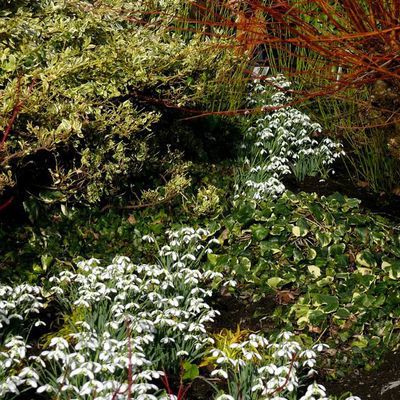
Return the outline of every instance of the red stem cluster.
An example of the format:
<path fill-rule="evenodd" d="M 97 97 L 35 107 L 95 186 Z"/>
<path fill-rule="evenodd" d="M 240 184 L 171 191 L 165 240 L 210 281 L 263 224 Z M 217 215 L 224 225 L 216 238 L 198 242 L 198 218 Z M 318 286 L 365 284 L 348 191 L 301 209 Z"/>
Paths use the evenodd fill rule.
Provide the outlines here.
<path fill-rule="evenodd" d="M 19 76 L 17 81 L 16 94 L 16 99 L 15 104 L 12 111 L 11 116 L 7 124 L 0 141 L 0 152 L 1 152 L 8 137 L 14 124 L 17 117 L 21 111 L 25 103 L 26 99 L 21 99 L 21 83 L 23 77 Z M 0 213 L 5 209 L 10 205 L 11 205 L 15 198 L 15 196 L 12 196 L 0 205 Z M 31 92 L 35 84 L 35 80 L 33 80 L 28 88 L 28 96 Z"/>
<path fill-rule="evenodd" d="M 281 67 L 281 72 L 289 78 L 298 78 L 308 83 L 303 90 L 292 94 L 303 100 L 324 96 L 337 96 L 349 89 L 372 86 L 377 80 L 385 81 L 391 86 L 400 90 L 400 0 L 342 0 L 333 2 L 329 0 L 196 0 L 191 3 L 193 11 L 188 17 L 175 16 L 175 22 L 170 29 L 201 33 L 206 36 L 230 38 L 238 53 L 248 57 L 254 54 L 257 47 L 262 46 L 268 48 L 270 56 L 275 53 L 282 57 L 304 61 L 304 70 L 296 66 Z M 374 106 L 389 117 L 387 124 L 393 123 L 400 120 L 400 110 L 395 107 L 387 112 L 381 104 Z M 265 66 L 271 65 L 271 60 L 265 60 Z M 311 64 L 317 58 L 318 62 L 314 68 Z"/>
<path fill-rule="evenodd" d="M 185 386 L 182 381 L 182 379 L 181 378 L 180 384 L 177 395 L 176 396 L 177 400 L 185 400 L 187 394 L 191 386 L 190 384 Z M 167 392 L 171 399 L 173 398 L 174 394 L 170 386 L 170 385 L 167 373 L 164 370 L 164 374 L 162 377 L 162 381 Z"/>

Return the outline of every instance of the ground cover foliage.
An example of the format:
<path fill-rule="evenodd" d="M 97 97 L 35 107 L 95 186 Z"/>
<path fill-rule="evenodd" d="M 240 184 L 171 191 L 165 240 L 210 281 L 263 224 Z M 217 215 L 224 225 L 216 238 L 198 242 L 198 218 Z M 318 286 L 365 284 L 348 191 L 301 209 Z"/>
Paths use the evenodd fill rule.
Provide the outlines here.
<path fill-rule="evenodd" d="M 106 1 L 92 2 L 43 0 L 35 3 L 1 1 L 0 60 L 0 88 L 3 100 L 0 112 L 2 170 L 0 191 L 11 200 L 21 191 L 17 204 L 6 201 L 0 208 L 12 216 L 0 226 L 0 398 L 10 399 L 104 399 L 325 400 L 360 400 L 348 393 L 330 397 L 321 381 L 351 374 L 357 369 L 375 369 L 385 354 L 399 347 L 400 224 L 362 208 L 360 201 L 335 192 L 327 196 L 287 190 L 287 177 L 300 183 L 306 176 L 328 181 L 343 154 L 342 143 L 326 136 L 321 126 L 290 101 L 296 92 L 284 76 L 278 75 L 252 83 L 238 82 L 247 95 L 237 100 L 236 88 L 225 85 L 247 62 L 246 52 L 231 51 L 234 26 L 231 6 L 221 7 L 227 12 L 201 36 L 197 30 L 205 16 L 180 1 L 132 2 Z M 182 108 L 206 106 L 210 110 L 223 108 L 239 100 L 244 107 L 257 109 L 260 114 L 220 118 L 215 115 L 194 123 L 179 120 L 190 115 Z M 233 307 L 244 309 L 238 320 L 228 321 Z M 34 185 L 24 185 L 27 175 Z M 233 23 L 224 27 L 223 18 Z M 228 304 L 225 316 L 221 304 Z"/>
<path fill-rule="evenodd" d="M 352 362 L 372 368 L 381 353 L 397 344 L 399 298 L 398 293 L 400 231 L 387 220 L 375 215 L 365 215 L 359 208 L 359 201 L 337 194 L 320 198 L 314 194 L 295 194 L 287 192 L 277 200 L 264 202 L 259 208 L 250 202 L 239 205 L 236 211 L 226 224 L 226 252 L 208 256 L 210 265 L 221 272 L 227 267 L 248 290 L 254 301 L 264 296 L 274 296 L 278 305 L 270 318 L 279 324 L 319 335 L 335 348 L 336 362 L 345 366 L 348 362 L 346 351 L 351 351 Z"/>

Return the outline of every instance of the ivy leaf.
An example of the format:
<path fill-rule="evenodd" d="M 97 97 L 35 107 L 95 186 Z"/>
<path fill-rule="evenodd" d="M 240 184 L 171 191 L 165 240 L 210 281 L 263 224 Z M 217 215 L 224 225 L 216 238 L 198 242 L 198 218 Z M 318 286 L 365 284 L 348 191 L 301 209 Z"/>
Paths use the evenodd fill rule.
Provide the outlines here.
<path fill-rule="evenodd" d="M 254 238 L 258 241 L 262 241 L 269 233 L 269 229 L 265 227 L 262 225 L 253 225 L 251 228 L 252 234 Z"/>
<path fill-rule="evenodd" d="M 385 258 L 382 263 L 382 268 L 388 275 L 390 279 L 395 280 L 399 279 L 400 277 L 400 261 L 398 260 L 394 260 L 386 258 Z"/>
<path fill-rule="evenodd" d="M 317 240 L 320 242 L 321 246 L 321 247 L 325 247 L 329 245 L 331 243 L 332 237 L 331 233 L 327 232 L 317 232 L 316 235 Z"/>
<path fill-rule="evenodd" d="M 183 368 L 184 372 L 183 377 L 184 380 L 192 380 L 198 377 L 199 375 L 199 370 L 198 366 L 187 361 L 186 360 L 183 364 Z"/>
<path fill-rule="evenodd" d="M 344 254 L 346 247 L 347 246 L 343 243 L 337 243 L 339 244 L 334 244 L 330 246 L 328 252 L 331 257 L 335 257 L 336 255 L 340 255 Z"/>
<path fill-rule="evenodd" d="M 267 280 L 267 283 L 271 288 L 276 289 L 280 287 L 282 282 L 284 282 L 284 280 L 282 278 L 278 277 L 272 277 Z"/>
<path fill-rule="evenodd" d="M 352 347 L 362 348 L 366 348 L 368 345 L 368 341 L 365 337 L 361 335 L 357 335 L 356 338 L 351 344 Z"/>
<path fill-rule="evenodd" d="M 292 230 L 292 234 L 297 237 L 300 237 L 301 235 L 301 231 L 300 227 L 296 226 L 293 226 Z"/>
<path fill-rule="evenodd" d="M 340 319 L 345 319 L 349 318 L 351 314 L 350 311 L 345 308 L 341 307 L 343 308 L 340 308 L 336 311 L 335 316 L 336 317 Z"/>
<path fill-rule="evenodd" d="M 274 225 L 271 231 L 271 235 L 277 236 L 281 234 L 285 229 L 286 228 L 282 225 Z"/>
<path fill-rule="evenodd" d="M 371 252 L 367 250 L 363 250 L 356 255 L 356 262 L 360 265 L 368 268 L 372 268 L 377 266 L 377 263 L 374 256 Z"/>
<path fill-rule="evenodd" d="M 321 272 L 320 268 L 314 265 L 310 265 L 307 267 L 309 272 L 316 278 L 319 278 L 321 276 Z"/>
<path fill-rule="evenodd" d="M 311 248 L 310 247 L 307 251 L 307 260 L 311 261 L 315 259 L 317 255 L 317 251 L 315 249 Z"/>
<path fill-rule="evenodd" d="M 326 313 L 331 313 L 337 310 L 339 306 L 339 301 L 337 297 L 336 296 L 321 294 L 314 294 L 313 296 L 315 301 L 315 305 L 319 307 L 319 309 L 320 309 Z"/>

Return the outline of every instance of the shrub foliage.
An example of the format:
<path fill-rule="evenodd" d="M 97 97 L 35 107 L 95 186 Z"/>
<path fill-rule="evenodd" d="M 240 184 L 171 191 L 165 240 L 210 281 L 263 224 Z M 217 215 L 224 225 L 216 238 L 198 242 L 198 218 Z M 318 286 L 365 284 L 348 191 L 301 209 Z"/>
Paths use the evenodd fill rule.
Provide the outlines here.
<path fill-rule="evenodd" d="M 37 2 L 1 2 L 0 22 L 0 128 L 2 134 L 0 148 L 0 194 L 16 185 L 23 186 L 23 180 L 40 177 L 38 183 L 56 190 L 59 198 L 73 198 L 93 203 L 105 196 L 114 195 L 126 189 L 132 178 L 138 176 L 145 164 L 157 160 L 157 141 L 152 140 L 150 146 L 148 138 L 155 133 L 153 129 L 160 116 L 160 108 L 153 104 L 171 102 L 177 107 L 192 104 L 206 92 L 210 74 L 216 69 L 224 74 L 229 68 L 217 65 L 223 60 L 219 55 L 211 53 L 209 44 L 198 35 L 186 36 L 171 33 L 170 26 L 173 20 L 167 15 L 176 15 L 177 11 L 184 13 L 186 8 L 180 1 L 156 2 L 129 1 L 97 2 L 41 0 Z"/>

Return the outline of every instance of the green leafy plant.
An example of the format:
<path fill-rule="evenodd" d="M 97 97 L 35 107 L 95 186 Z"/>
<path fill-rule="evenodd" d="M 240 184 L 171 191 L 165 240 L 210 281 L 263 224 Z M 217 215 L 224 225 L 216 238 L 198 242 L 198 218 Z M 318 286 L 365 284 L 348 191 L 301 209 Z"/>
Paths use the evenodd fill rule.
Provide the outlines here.
<path fill-rule="evenodd" d="M 289 192 L 277 199 L 262 202 L 257 207 L 250 202 L 239 203 L 231 218 L 226 221 L 228 242 L 223 253 L 209 256 L 210 268 L 235 274 L 237 281 L 248 287 L 256 300 L 264 296 L 274 296 L 277 305 L 273 317 L 277 324 L 287 324 L 293 328 L 321 336 L 329 344 L 334 344 L 338 351 L 337 360 L 345 363 L 351 349 L 353 362 L 371 369 L 375 365 L 378 357 L 387 349 L 394 348 L 399 341 L 398 328 L 400 299 L 397 291 L 400 262 L 400 238 L 398 226 L 377 215 L 362 213 L 359 208 L 359 200 L 348 198 L 339 194 L 319 198 L 316 194 L 301 193 L 296 195 Z"/>
<path fill-rule="evenodd" d="M 222 203 L 221 199 L 222 195 L 222 190 L 218 188 L 211 184 L 207 185 L 199 189 L 192 205 L 191 206 L 194 214 L 199 217 L 201 216 L 208 215 L 214 217 L 216 217 L 221 214 L 222 210 Z"/>

